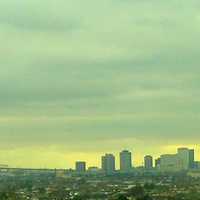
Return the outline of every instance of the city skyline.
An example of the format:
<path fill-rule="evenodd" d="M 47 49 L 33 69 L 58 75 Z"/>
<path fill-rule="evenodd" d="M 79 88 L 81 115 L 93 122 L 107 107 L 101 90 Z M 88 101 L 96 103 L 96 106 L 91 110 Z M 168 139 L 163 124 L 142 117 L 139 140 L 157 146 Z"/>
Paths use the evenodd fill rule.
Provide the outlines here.
<path fill-rule="evenodd" d="M 86 170 L 90 168 L 93 168 L 106 169 L 105 164 L 103 164 L 106 157 L 113 157 L 114 160 L 111 168 L 114 169 L 119 170 L 123 172 L 129 172 L 130 169 L 140 167 L 145 167 L 143 168 L 149 170 L 152 168 L 156 168 L 157 164 L 157 160 L 165 157 L 178 155 L 179 153 L 182 149 L 188 151 L 188 156 L 192 155 L 191 156 L 189 160 L 189 166 L 185 167 L 193 168 L 196 161 L 197 163 L 198 161 L 198 168 L 200 165 L 200 161 L 199 157 L 200 157 L 198 152 L 195 148 L 186 146 L 178 146 L 174 151 L 170 151 L 164 152 L 156 156 L 152 154 L 146 154 L 142 155 L 140 162 L 135 162 L 134 158 L 139 156 L 137 152 L 136 154 L 131 151 L 127 149 L 121 149 L 123 150 L 116 152 L 118 153 L 109 152 L 105 152 L 101 154 L 99 154 L 99 156 L 95 158 L 96 162 L 92 162 L 88 158 L 86 159 L 79 159 L 80 157 L 75 158 L 70 162 L 73 164 L 66 166 L 62 167 L 58 167 L 55 165 L 51 167 L 38 165 L 33 167 L 29 166 L 24 166 L 10 165 L 7 163 L 2 163 L 0 164 L 0 168 L 15 168 L 46 169 L 75 169 L 81 168 Z M 123 154 L 127 154 L 126 155 L 124 158 Z M 67 160 L 63 161 L 67 163 Z M 128 157 L 127 156 L 129 153 Z"/>
<path fill-rule="evenodd" d="M 55 1 L 43 0 L 14 0 L 10 1 L 2 0 L 0 4 L 0 117 L 0 163 L 18 167 L 36 167 L 60 168 L 73 167 L 75 159 L 85 160 L 90 165 L 100 165 L 100 157 L 106 152 L 111 152 L 118 157 L 118 152 L 123 149 L 129 149 L 135 155 L 134 162 L 139 166 L 143 161 L 143 155 L 150 154 L 157 158 L 162 152 L 172 153 L 180 146 L 194 147 L 198 160 L 200 153 L 200 125 L 199 121 L 200 111 L 199 103 L 200 95 L 199 39 L 200 29 L 199 25 L 200 19 L 199 10 L 200 2 L 193 0 L 175 0 L 165 1 L 151 0 L 145 1 L 131 0 L 59 0 Z"/>
<path fill-rule="evenodd" d="M 116 156 L 111 153 L 105 153 L 105 155 L 101 156 L 101 166 L 99 169 L 108 175 L 112 175 L 114 173 L 118 170 L 122 173 L 129 174 L 127 173 L 132 173 L 134 168 L 137 169 L 138 167 L 148 171 L 157 170 L 169 172 L 172 171 L 182 171 L 187 170 L 200 169 L 200 161 L 195 160 L 195 150 L 187 147 L 179 147 L 175 153 L 171 154 L 165 152 L 162 154 L 157 158 L 155 158 L 151 155 L 144 155 L 144 161 L 142 165 L 138 166 L 134 165 L 133 160 L 133 156 L 132 152 L 126 149 L 119 152 L 119 166 L 117 169 L 116 164 Z M 87 169 L 95 168 L 95 172 L 97 172 L 99 166 L 88 166 L 87 168 L 87 162 L 83 161 L 76 161 L 75 166 L 75 171 L 78 173 L 85 173 Z"/>

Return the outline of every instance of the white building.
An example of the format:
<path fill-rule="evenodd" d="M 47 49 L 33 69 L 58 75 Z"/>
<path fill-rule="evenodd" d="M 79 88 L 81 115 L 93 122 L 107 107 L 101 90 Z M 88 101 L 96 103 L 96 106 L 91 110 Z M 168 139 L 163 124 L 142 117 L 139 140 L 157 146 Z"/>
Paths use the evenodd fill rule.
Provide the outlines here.
<path fill-rule="evenodd" d="M 166 155 L 161 155 L 160 160 L 160 169 L 163 171 L 177 171 L 181 170 L 181 165 L 182 167 L 179 157 L 176 155 L 178 154 L 164 154 Z"/>
<path fill-rule="evenodd" d="M 194 166 L 194 151 L 193 149 L 183 148 L 178 148 L 178 150 L 177 154 L 181 161 L 183 171 L 184 170 L 188 170 L 189 168 L 193 168 Z"/>
<path fill-rule="evenodd" d="M 178 147 L 177 154 L 170 154 L 162 155 L 160 158 L 160 169 L 163 171 L 174 171 L 187 170 L 193 168 L 194 168 L 194 151 L 193 149 L 183 148 L 179 148 Z"/>

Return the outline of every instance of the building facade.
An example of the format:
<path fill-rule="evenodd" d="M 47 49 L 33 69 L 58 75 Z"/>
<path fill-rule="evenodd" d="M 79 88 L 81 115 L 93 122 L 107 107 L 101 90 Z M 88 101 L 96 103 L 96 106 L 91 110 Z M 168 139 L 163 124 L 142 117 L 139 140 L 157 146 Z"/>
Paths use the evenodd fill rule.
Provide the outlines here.
<path fill-rule="evenodd" d="M 156 159 L 155 160 L 155 167 L 156 169 L 160 169 L 161 158 L 160 157 Z"/>
<path fill-rule="evenodd" d="M 182 168 L 184 170 L 186 170 L 194 168 L 194 149 L 182 148 L 178 148 L 177 154 L 180 160 L 181 160 Z"/>
<path fill-rule="evenodd" d="M 160 160 L 160 170 L 165 171 L 178 171 L 182 169 L 182 165 L 181 161 L 177 155 L 178 154 L 164 154 L 166 155 L 161 155 Z"/>
<path fill-rule="evenodd" d="M 160 169 L 166 171 L 176 171 L 187 170 L 191 169 L 195 167 L 194 155 L 194 151 L 193 149 L 183 148 L 178 148 L 177 153 L 178 154 L 170 154 L 162 155 L 160 158 Z"/>
<path fill-rule="evenodd" d="M 125 150 L 121 152 L 120 153 L 120 171 L 124 173 L 129 173 L 132 169 L 132 155 L 130 151 L 126 150 Z"/>
<path fill-rule="evenodd" d="M 194 159 L 195 155 L 194 157 L 195 154 L 194 149 L 190 149 L 189 152 L 189 168 L 191 169 L 195 168 L 195 157 Z"/>
<path fill-rule="evenodd" d="M 101 163 L 102 169 L 106 174 L 113 174 L 115 171 L 115 156 L 112 154 L 106 154 L 103 156 L 102 157 Z"/>
<path fill-rule="evenodd" d="M 153 168 L 153 157 L 149 155 L 148 155 L 144 157 L 144 165 L 145 169 L 147 169 L 148 170 Z"/>
<path fill-rule="evenodd" d="M 75 169 L 77 173 L 82 173 L 86 172 L 86 162 L 82 161 L 77 161 L 75 165 Z"/>

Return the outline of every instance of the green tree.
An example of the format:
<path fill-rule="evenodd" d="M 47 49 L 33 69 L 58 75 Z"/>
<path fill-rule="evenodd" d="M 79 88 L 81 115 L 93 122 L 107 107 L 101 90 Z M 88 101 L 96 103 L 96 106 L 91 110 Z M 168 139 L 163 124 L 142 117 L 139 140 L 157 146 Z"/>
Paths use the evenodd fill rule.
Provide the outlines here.
<path fill-rule="evenodd" d="M 116 200 L 128 200 L 128 198 L 124 195 L 119 195 Z"/>
<path fill-rule="evenodd" d="M 145 196 L 144 188 L 140 185 L 136 185 L 136 186 L 130 189 L 129 191 L 129 195 L 136 198 L 141 198 Z"/>

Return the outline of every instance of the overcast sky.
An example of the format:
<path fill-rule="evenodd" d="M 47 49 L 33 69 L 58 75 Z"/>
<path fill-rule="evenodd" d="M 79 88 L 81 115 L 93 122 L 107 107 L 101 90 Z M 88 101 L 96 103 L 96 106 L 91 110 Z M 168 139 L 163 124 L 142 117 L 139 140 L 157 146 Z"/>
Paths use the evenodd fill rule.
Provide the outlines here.
<path fill-rule="evenodd" d="M 168 153 L 175 152 L 177 146 L 186 146 L 198 148 L 198 141 L 200 142 L 200 46 L 199 38 L 200 32 L 200 0 L 171 0 L 165 1 L 153 0 L 33 0 L 0 0 L 0 163 L 12 166 L 43 167 L 73 167 L 74 160 L 86 160 L 91 165 L 99 165 L 101 155 L 105 152 L 112 152 L 117 155 L 119 151 L 126 148 L 134 152 L 134 160 L 137 165 L 142 163 L 142 156 L 147 153 L 156 156 L 162 153 Z"/>

